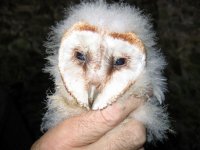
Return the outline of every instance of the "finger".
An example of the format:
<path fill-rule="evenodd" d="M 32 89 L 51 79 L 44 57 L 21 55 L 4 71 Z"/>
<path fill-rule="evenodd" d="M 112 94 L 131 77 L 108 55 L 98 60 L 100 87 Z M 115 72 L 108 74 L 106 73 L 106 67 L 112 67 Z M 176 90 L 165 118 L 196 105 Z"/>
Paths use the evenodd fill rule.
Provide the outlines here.
<path fill-rule="evenodd" d="M 132 98 L 123 103 L 121 102 L 117 102 L 103 110 L 94 111 L 90 111 L 79 116 L 73 117 L 64 121 L 57 126 L 51 129 L 46 133 L 38 140 L 37 145 L 39 145 L 45 149 L 45 146 L 51 147 L 53 150 L 55 146 L 60 148 L 70 149 L 70 147 L 74 147 L 86 145 L 92 143 L 96 141 L 100 138 L 107 132 L 113 128 L 120 122 L 132 111 L 138 107 L 143 101 L 142 99 L 134 98 Z M 69 147 L 64 147 L 67 146 Z"/>
<path fill-rule="evenodd" d="M 99 150 L 103 149 L 108 150 L 120 150 L 124 149 L 129 150 L 138 150 L 138 149 L 142 150 L 142 148 L 146 140 L 146 130 L 143 124 L 135 120 L 131 120 L 131 121 L 121 124 L 123 125 L 118 126 L 112 130 L 110 131 L 104 136 L 96 142 L 92 144 L 86 148 L 84 148 L 88 150 L 92 149 Z"/>
<path fill-rule="evenodd" d="M 81 146 L 86 145 L 92 143 L 96 141 L 100 138 L 107 132 L 113 128 L 121 122 L 126 118 L 128 114 L 138 107 L 144 101 L 141 99 L 137 98 L 133 98 L 131 99 L 130 99 L 125 102 L 118 102 L 114 103 L 110 106 L 109 106 L 105 109 L 96 111 L 92 111 L 85 113 L 81 115 L 67 120 L 60 125 L 64 128 L 65 128 L 66 135 L 70 133 L 70 138 L 68 141 L 71 146 Z"/>

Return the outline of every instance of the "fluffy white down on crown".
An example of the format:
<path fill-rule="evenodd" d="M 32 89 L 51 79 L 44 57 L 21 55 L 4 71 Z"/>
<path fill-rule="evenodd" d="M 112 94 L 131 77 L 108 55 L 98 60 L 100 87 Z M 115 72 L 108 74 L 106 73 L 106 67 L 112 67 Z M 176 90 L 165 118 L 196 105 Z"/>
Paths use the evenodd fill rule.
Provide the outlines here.
<path fill-rule="evenodd" d="M 58 51 L 60 47 L 61 40 L 65 32 L 73 25 L 78 22 L 86 22 L 90 24 L 98 27 L 102 27 L 110 31 L 122 33 L 127 32 L 134 32 L 137 36 L 143 43 L 147 53 L 147 63 L 145 72 L 142 74 L 135 84 L 133 88 L 129 90 L 127 95 L 132 93 L 136 93 L 139 95 L 143 95 L 148 89 L 151 84 L 152 92 L 153 96 L 148 100 L 144 106 L 140 107 L 137 111 L 132 113 L 130 116 L 142 122 L 146 125 L 148 136 L 147 140 L 150 142 L 154 140 L 162 141 L 166 136 L 165 136 L 169 129 L 170 125 L 169 126 L 168 115 L 164 108 L 161 104 L 164 100 L 164 93 L 166 90 L 166 85 L 165 83 L 166 79 L 162 75 L 162 71 L 164 68 L 166 63 L 162 55 L 159 50 L 154 46 L 156 45 L 155 38 L 155 34 L 152 30 L 152 26 L 149 21 L 148 17 L 143 14 L 140 10 L 125 4 L 108 4 L 103 1 L 98 1 L 94 2 L 83 2 L 80 4 L 70 8 L 67 12 L 65 19 L 52 28 L 52 31 L 49 35 L 48 43 L 46 41 L 47 52 L 49 55 L 47 58 L 49 62 L 45 69 L 45 70 L 51 74 L 54 80 L 56 89 L 54 94 L 48 96 L 47 103 L 47 111 L 43 119 L 43 122 L 41 126 L 41 130 L 46 130 L 54 126 L 62 120 L 81 113 L 86 110 L 79 107 L 74 106 L 72 107 L 67 104 L 74 103 L 72 97 L 66 92 L 59 72 L 58 65 Z M 120 98 L 126 98 L 126 95 L 125 95 Z"/>

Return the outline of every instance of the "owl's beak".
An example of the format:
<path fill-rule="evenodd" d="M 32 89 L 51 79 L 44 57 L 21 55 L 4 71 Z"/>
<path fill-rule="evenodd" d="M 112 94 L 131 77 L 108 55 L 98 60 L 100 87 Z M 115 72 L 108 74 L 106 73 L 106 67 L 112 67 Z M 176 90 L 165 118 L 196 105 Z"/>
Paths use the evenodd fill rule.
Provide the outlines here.
<path fill-rule="evenodd" d="M 88 92 L 88 99 L 89 107 L 91 108 L 98 94 L 98 91 L 96 86 L 95 85 L 91 85 Z"/>

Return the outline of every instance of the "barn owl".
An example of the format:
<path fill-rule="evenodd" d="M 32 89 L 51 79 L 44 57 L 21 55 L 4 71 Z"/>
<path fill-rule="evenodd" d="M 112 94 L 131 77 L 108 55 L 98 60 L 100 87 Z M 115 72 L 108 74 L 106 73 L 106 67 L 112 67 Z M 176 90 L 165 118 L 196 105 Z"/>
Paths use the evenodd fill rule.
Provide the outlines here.
<path fill-rule="evenodd" d="M 104 1 L 96 1 L 94 2 L 82 2 L 78 5 L 70 8 L 64 20 L 60 22 L 53 28 L 46 45 L 49 55 L 47 58 L 49 62 L 46 69 L 53 77 L 55 84 L 55 92 L 47 97 L 47 111 L 43 118 L 43 122 L 41 126 L 42 130 L 46 130 L 53 127 L 63 120 L 78 114 L 91 110 L 96 110 L 103 109 L 110 105 L 115 101 L 126 100 L 128 96 L 133 95 L 140 97 L 148 97 L 147 101 L 135 111 L 131 113 L 129 117 L 143 122 L 147 129 L 147 139 L 149 142 L 157 140 L 161 141 L 166 137 L 166 133 L 169 129 L 169 125 L 168 116 L 166 111 L 162 104 L 164 100 L 164 93 L 166 89 L 165 79 L 162 75 L 162 71 L 166 63 L 163 56 L 156 47 L 155 34 L 152 30 L 152 27 L 148 19 L 140 10 L 125 4 L 108 4 Z M 150 90 L 152 95 L 148 96 Z"/>

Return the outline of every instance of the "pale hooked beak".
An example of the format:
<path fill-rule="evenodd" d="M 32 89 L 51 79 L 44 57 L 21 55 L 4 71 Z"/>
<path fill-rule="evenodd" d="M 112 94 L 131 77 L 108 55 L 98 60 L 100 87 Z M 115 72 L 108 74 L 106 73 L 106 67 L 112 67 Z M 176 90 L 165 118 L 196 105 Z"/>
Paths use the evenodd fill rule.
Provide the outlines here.
<path fill-rule="evenodd" d="M 98 91 L 96 86 L 95 85 L 91 85 L 88 92 L 88 99 L 89 107 L 91 108 L 98 94 Z"/>

